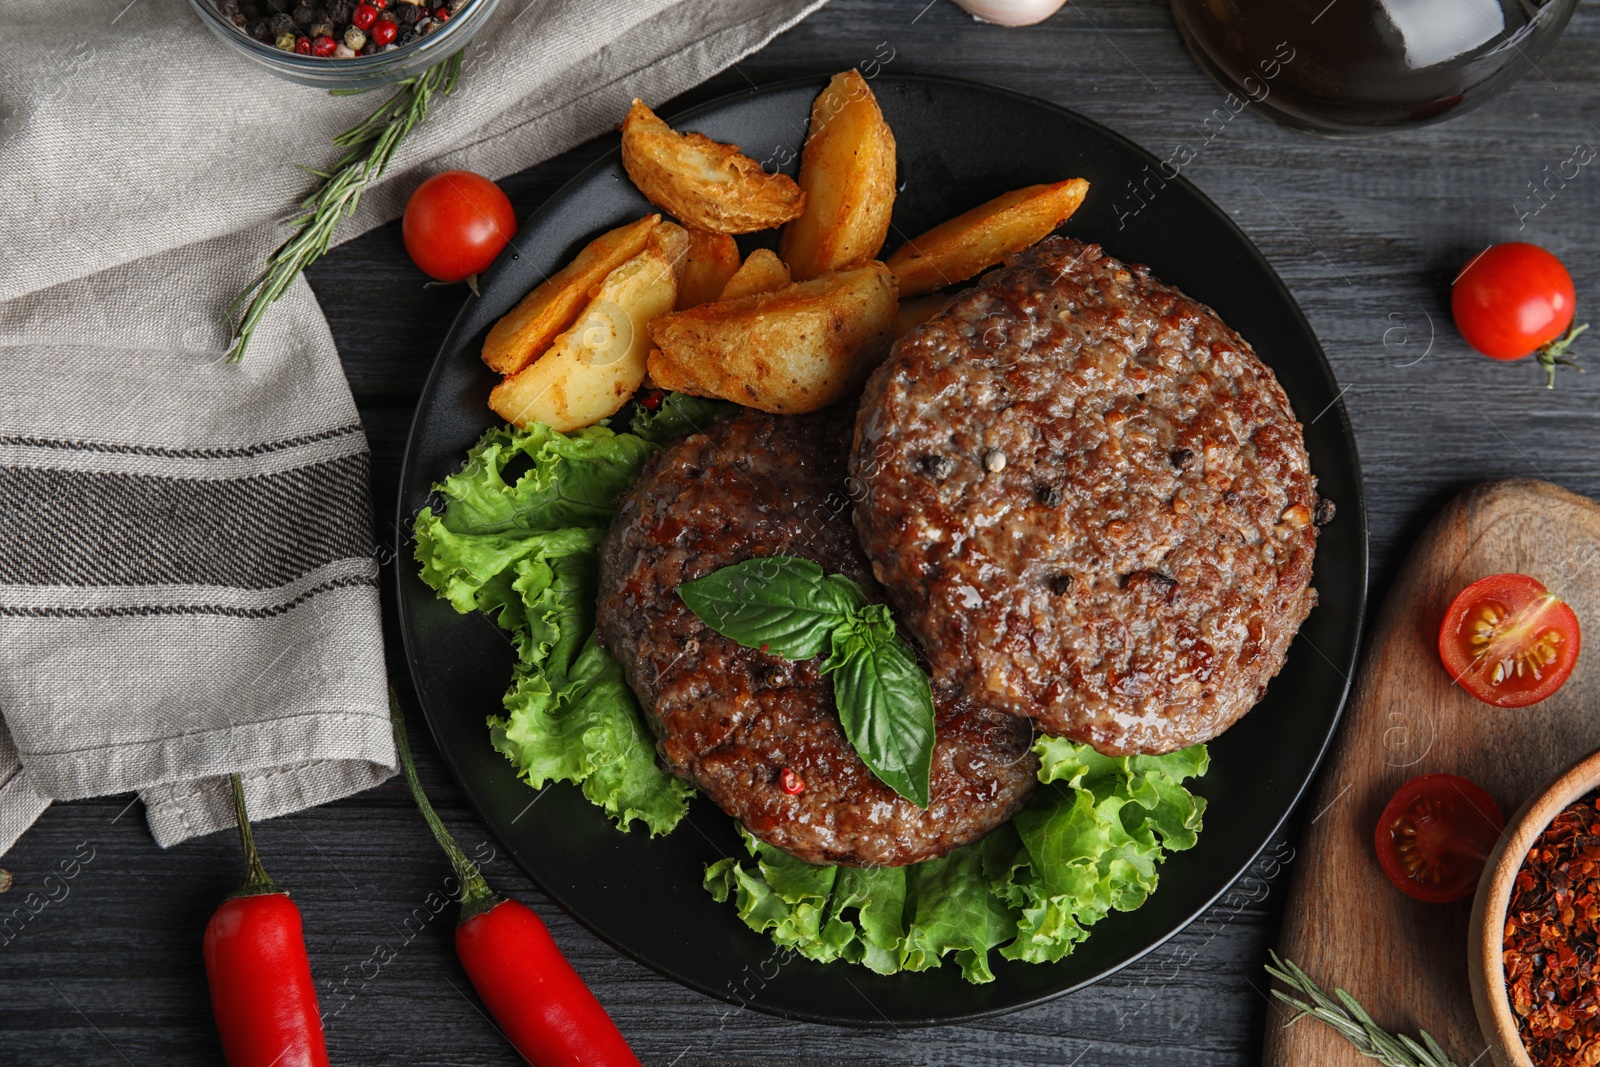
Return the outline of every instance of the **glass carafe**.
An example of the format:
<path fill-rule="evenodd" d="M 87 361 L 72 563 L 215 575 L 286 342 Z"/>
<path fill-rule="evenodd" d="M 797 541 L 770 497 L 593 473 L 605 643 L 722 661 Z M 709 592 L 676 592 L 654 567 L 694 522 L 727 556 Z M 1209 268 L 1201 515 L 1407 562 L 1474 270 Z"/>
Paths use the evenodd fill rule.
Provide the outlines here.
<path fill-rule="evenodd" d="M 1577 0 L 1172 0 L 1175 20 L 1196 60 L 1220 85 L 1279 123 L 1305 131 L 1333 135 L 1351 135 L 1446 119 L 1484 101 L 1539 63 L 1569 21 Z"/>

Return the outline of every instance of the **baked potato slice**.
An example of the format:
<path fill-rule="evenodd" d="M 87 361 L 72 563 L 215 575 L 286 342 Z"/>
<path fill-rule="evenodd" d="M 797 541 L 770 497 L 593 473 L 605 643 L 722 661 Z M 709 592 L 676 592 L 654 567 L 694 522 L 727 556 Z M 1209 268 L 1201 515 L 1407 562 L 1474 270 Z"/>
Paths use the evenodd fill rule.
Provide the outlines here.
<path fill-rule="evenodd" d="M 645 247 L 658 250 L 671 266 L 676 280 L 680 284 L 687 267 L 691 241 L 688 230 L 672 221 L 663 221 L 651 232 Z"/>
<path fill-rule="evenodd" d="M 919 295 L 966 280 L 999 263 L 1005 255 L 1025 249 L 1051 233 L 1077 210 L 1089 189 L 1088 182 L 1079 178 L 1055 183 L 1035 185 L 1009 192 L 950 220 L 905 243 L 886 262 L 898 281 L 901 296 Z"/>
<path fill-rule="evenodd" d="M 910 332 L 940 312 L 949 302 L 950 296 L 936 294 L 919 296 L 900 301 L 897 311 L 894 333 L 895 341 Z"/>
<path fill-rule="evenodd" d="M 891 341 L 897 300 L 893 276 L 883 263 L 873 262 L 861 267 L 793 284 L 774 292 L 747 296 L 662 316 L 651 323 L 650 332 L 657 349 L 649 354 L 648 371 L 655 384 L 662 388 L 724 399 L 778 414 L 797 414 L 817 410 L 851 393 L 881 359 Z"/>
<path fill-rule="evenodd" d="M 616 413 L 643 382 L 650 345 L 649 323 L 672 309 L 677 295 L 676 273 L 666 251 L 650 245 L 608 274 L 573 325 L 537 360 L 493 389 L 488 404 L 499 416 L 520 427 L 537 420 L 564 432 L 587 426 Z"/>
<path fill-rule="evenodd" d="M 691 228 L 688 232 L 688 249 L 684 269 L 680 278 L 676 310 L 681 310 L 718 300 L 728 282 L 740 270 L 740 253 L 734 240 L 730 235 Z"/>
<path fill-rule="evenodd" d="M 542 354 L 558 335 L 569 328 L 590 299 L 593 289 L 611 272 L 642 251 L 653 230 L 661 223 L 661 215 L 653 214 L 600 235 L 583 248 L 569 265 L 552 275 L 533 290 L 490 330 L 482 351 L 482 359 L 491 369 L 506 375 L 516 374 Z"/>
<path fill-rule="evenodd" d="M 758 249 L 753 251 L 736 273 L 728 281 L 718 299 L 725 301 L 758 294 L 771 292 L 787 287 L 792 281 L 789 269 L 777 255 L 769 249 Z"/>
<path fill-rule="evenodd" d="M 801 216 L 806 198 L 792 178 L 780 173 L 769 173 L 735 146 L 718 143 L 699 133 L 677 133 L 636 98 L 621 128 L 621 154 L 624 167 L 634 184 L 652 202 L 692 228 L 727 234 L 747 233 L 774 227 Z"/>
<path fill-rule="evenodd" d="M 796 280 L 806 280 L 878 257 L 888 232 L 896 194 L 896 147 L 894 137 L 865 78 L 855 68 L 835 76 L 812 105 L 809 135 L 802 152 L 798 185 L 805 196 L 805 211 L 782 231 L 779 252 Z"/>

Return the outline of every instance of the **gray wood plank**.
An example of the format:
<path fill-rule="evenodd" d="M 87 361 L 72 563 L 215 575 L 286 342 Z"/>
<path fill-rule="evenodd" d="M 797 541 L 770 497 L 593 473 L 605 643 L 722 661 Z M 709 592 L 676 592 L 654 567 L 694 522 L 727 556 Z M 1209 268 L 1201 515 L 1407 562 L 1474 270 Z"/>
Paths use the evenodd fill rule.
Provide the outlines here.
<path fill-rule="evenodd" d="M 1448 280 L 1473 251 L 1496 240 L 1531 239 L 1564 256 L 1576 278 L 1581 311 L 1591 309 L 1600 275 L 1600 179 L 1585 170 L 1519 230 L 1527 183 L 1600 135 L 1600 4 L 1585 2 L 1542 69 L 1475 113 L 1443 125 L 1350 142 L 1304 138 L 1243 114 L 1207 143 L 1185 173 L 1229 212 L 1282 273 L 1326 345 L 1359 439 L 1370 501 L 1375 593 L 1394 575 L 1405 547 L 1441 502 L 1472 481 L 1506 475 L 1542 476 L 1586 495 L 1600 494 L 1598 377 L 1569 376 L 1551 393 L 1531 365 L 1497 365 L 1470 352 L 1449 326 Z M 1217 906 L 1204 921 L 1120 976 L 1043 1007 L 975 1025 L 868 1035 L 765 1018 L 691 993 L 620 957 L 545 902 L 504 857 L 487 867 L 497 885 L 533 903 L 648 1064 L 1171 1065 L 1253 1064 L 1269 1012 L 1260 967 L 1274 935 L 1288 868 Z M 56 805 L 3 861 L 18 884 L 0 899 L 0 1064 L 30 1067 L 68 1062 L 147 1065 L 219 1062 L 198 948 L 207 916 L 240 875 L 235 841 L 225 834 L 159 852 L 126 797 Z M 513 1064 L 517 1059 L 480 1013 L 451 949 L 450 914 L 420 922 L 447 869 L 401 788 L 395 786 L 260 827 L 262 853 L 303 909 L 335 1062 L 374 1064 Z M 837 70 L 892 47 L 891 69 L 947 74 L 1000 84 L 1070 106 L 1161 153 L 1206 140 L 1197 128 L 1224 97 L 1189 61 L 1161 0 L 1078 0 L 1041 27 L 1012 31 L 976 24 L 946 0 L 835 0 L 822 12 L 679 103 L 796 75 Z M 310 274 L 337 341 L 373 444 L 380 536 L 394 523 L 393 496 L 414 400 L 462 296 L 458 290 L 422 287 L 392 224 L 339 248 Z M 588 146 L 504 182 L 520 214 L 530 211 L 595 155 Z M 418 730 L 423 776 L 450 824 L 470 847 L 486 837 Z M 85 842 L 95 853 L 58 902 L 8 927 L 5 917 Z M 368 962 L 380 944 L 397 955 L 377 972 Z"/>

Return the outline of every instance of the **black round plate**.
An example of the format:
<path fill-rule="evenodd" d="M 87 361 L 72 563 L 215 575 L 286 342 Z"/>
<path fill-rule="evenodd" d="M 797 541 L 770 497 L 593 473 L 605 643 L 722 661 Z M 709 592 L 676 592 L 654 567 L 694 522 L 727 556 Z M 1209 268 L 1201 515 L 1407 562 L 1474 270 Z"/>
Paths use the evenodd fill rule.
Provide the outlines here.
<path fill-rule="evenodd" d="M 722 855 L 744 855 L 731 818 L 700 797 L 676 832 L 659 839 L 619 831 L 573 787 L 562 783 L 535 794 L 490 747 L 484 716 L 499 709 L 513 659 L 508 642 L 485 616 L 458 615 L 415 576 L 408 528 L 400 533 L 399 605 L 412 674 L 434 738 L 475 807 L 515 860 L 557 904 L 614 947 L 660 973 L 704 993 L 772 1014 L 829 1023 L 868 1026 L 933 1024 L 1013 1010 L 1080 988 L 1135 961 L 1191 922 L 1241 875 L 1293 808 L 1317 766 L 1339 717 L 1356 656 L 1368 578 L 1366 517 L 1354 440 L 1333 375 L 1306 319 L 1272 268 L 1231 220 L 1185 179 L 1163 180 L 1155 157 L 1116 134 L 1058 106 L 992 87 L 946 79 L 885 74 L 871 83 L 897 139 L 901 182 L 889 245 L 1018 185 L 1082 176 L 1092 182 L 1088 200 L 1065 229 L 1126 261 L 1147 263 L 1162 278 L 1216 309 L 1273 368 L 1306 427 L 1306 442 L 1322 493 L 1338 504 L 1336 521 L 1323 528 L 1314 569 L 1320 599 L 1261 705 L 1212 745 L 1213 767 L 1197 788 L 1210 802 L 1198 847 L 1168 859 L 1152 899 L 1134 913 L 1112 913 L 1073 954 L 1054 966 L 995 962 L 996 982 L 976 987 L 963 981 L 953 963 L 926 973 L 878 976 L 858 966 L 787 959 L 701 888 L 702 868 Z M 478 436 L 495 421 L 485 404 L 493 379 L 478 357 L 489 326 L 592 236 L 647 211 L 614 151 L 569 183 L 523 225 L 514 244 L 482 278 L 482 299 L 469 299 L 445 342 L 418 406 L 402 477 L 399 515 L 412 516 L 427 503 L 431 485 L 457 468 Z M 794 170 L 812 102 L 827 80 L 814 77 L 732 95 L 673 118 L 674 124 L 743 146 L 748 155 Z"/>

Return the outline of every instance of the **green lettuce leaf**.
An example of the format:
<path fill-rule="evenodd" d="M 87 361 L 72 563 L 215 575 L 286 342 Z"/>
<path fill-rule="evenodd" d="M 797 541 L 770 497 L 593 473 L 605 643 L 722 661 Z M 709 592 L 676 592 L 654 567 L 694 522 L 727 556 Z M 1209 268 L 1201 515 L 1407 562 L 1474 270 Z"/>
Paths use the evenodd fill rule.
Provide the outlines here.
<path fill-rule="evenodd" d="M 685 813 L 692 788 L 658 768 L 653 740 L 619 666 L 596 643 L 593 635 L 599 546 L 614 512 L 613 500 L 632 483 L 672 426 L 706 414 L 694 405 L 672 405 L 673 423 L 656 423 L 653 440 L 596 426 L 565 435 L 539 423 L 522 430 L 507 426 L 488 431 L 472 449 L 463 468 L 434 487 L 443 506 L 424 508 L 415 519 L 416 553 L 423 580 L 459 612 L 483 611 L 509 632 L 518 656 L 502 714 L 489 717 L 491 742 L 535 789 L 555 780 L 574 783 L 625 830 L 638 819 L 652 835 L 670 832 Z"/>
<path fill-rule="evenodd" d="M 1183 785 L 1206 772 L 1210 760 L 1203 745 L 1165 756 L 1103 757 L 1088 746 L 1046 737 L 1034 746 L 1041 762 L 1039 790 L 1012 822 L 942 858 L 903 868 L 872 869 L 810 866 L 744 833 L 754 868 L 728 858 L 708 867 L 705 884 L 719 901 L 732 899 L 739 916 L 756 931 L 769 933 L 778 944 L 818 961 L 846 960 L 883 974 L 930 969 L 950 956 L 969 982 L 993 981 L 989 953 L 998 947 L 1001 958 L 1039 963 L 1061 960 L 1112 910 L 1130 911 L 1142 905 L 1158 884 L 1157 868 L 1168 853 L 1194 847 L 1206 803 Z"/>
<path fill-rule="evenodd" d="M 840 868 L 809 865 L 757 839 L 739 827 L 748 851 L 757 860 L 754 870 L 746 869 L 731 857 L 708 866 L 703 883 L 717 901 L 727 901 L 731 895 L 740 918 L 756 932 L 769 933 L 774 943 L 820 962 L 830 962 L 840 956 L 821 936 L 828 902 Z"/>
<path fill-rule="evenodd" d="M 720 418 L 740 410 L 739 406 L 729 402 L 673 392 L 665 395 L 656 410 L 650 411 L 635 402 L 633 406 L 629 426 L 629 433 L 653 444 L 662 445 L 692 433 L 701 431 Z"/>

